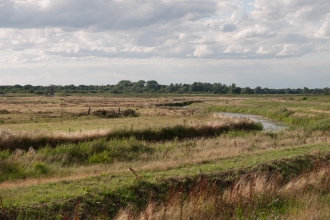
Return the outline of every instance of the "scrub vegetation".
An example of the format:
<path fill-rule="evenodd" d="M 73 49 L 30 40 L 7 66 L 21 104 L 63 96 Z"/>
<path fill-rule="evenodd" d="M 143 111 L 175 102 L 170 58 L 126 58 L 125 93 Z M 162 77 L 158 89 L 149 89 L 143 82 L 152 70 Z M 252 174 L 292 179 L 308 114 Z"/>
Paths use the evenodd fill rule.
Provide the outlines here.
<path fill-rule="evenodd" d="M 160 95 L 118 96 L 100 94 L 44 97 L 12 95 L 0 97 L 0 219 L 225 219 L 329 219 L 330 208 L 330 98 L 326 95 L 239 95 Z M 225 117 L 217 112 L 228 112 L 260 115 L 286 124 L 288 128 L 279 130 L 263 130 L 262 124 L 249 119 L 237 117 Z"/>

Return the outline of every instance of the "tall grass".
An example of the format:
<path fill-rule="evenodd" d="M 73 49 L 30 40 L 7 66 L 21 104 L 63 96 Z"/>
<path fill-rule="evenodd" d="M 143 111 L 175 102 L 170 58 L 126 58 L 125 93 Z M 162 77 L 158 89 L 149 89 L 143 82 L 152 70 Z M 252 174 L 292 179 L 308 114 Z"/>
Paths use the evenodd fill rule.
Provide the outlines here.
<path fill-rule="evenodd" d="M 243 175 L 229 187 L 225 188 L 219 187 L 219 180 L 212 180 L 207 176 L 201 176 L 187 191 L 183 188 L 170 188 L 166 200 L 162 202 L 156 202 L 149 200 L 146 207 L 142 212 L 136 213 L 132 212 L 131 208 L 124 209 L 119 212 L 116 219 L 138 219 L 142 220 L 151 219 L 194 219 L 198 220 L 207 219 L 326 219 L 330 217 L 330 208 L 325 200 L 321 200 L 316 198 L 328 198 L 330 195 L 330 167 L 329 162 L 321 165 L 316 163 L 312 172 L 306 172 L 290 180 L 284 179 L 278 172 L 270 173 L 250 173 Z"/>

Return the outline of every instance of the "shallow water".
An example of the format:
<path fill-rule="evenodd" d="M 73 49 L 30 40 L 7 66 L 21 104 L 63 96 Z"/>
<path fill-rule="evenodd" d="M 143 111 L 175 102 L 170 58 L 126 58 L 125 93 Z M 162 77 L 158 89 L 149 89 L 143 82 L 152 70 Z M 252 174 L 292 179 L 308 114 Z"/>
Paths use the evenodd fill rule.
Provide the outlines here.
<path fill-rule="evenodd" d="M 262 123 L 264 130 L 271 130 L 275 131 L 287 129 L 285 128 L 289 127 L 283 124 L 283 123 L 272 120 L 268 118 L 257 115 L 244 114 L 240 113 L 233 113 L 223 112 L 219 112 L 217 113 L 225 116 L 241 118 L 249 118 L 253 120 L 253 121 L 260 122 Z"/>

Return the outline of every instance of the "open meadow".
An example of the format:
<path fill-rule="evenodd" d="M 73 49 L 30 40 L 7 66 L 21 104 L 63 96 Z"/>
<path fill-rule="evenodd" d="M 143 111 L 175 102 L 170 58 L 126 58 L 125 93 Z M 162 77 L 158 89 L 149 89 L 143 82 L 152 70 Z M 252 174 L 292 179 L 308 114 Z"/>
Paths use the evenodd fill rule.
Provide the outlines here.
<path fill-rule="evenodd" d="M 133 96 L 96 94 L 64 96 L 57 94 L 53 97 L 12 95 L 0 96 L 0 219 L 330 219 L 330 96 L 326 95 L 138 95 Z M 227 112 L 259 115 L 285 124 L 285 129 L 273 130 L 264 130 L 261 123 L 245 118 L 223 116 L 218 112 Z"/>

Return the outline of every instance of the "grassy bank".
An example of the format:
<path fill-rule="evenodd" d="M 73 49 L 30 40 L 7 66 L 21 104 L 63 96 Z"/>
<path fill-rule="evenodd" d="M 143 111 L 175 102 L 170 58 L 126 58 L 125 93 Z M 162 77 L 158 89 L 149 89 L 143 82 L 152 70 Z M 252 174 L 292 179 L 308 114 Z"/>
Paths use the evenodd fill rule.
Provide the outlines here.
<path fill-rule="evenodd" d="M 229 158 L 221 161 L 222 169 L 220 163 L 203 164 L 197 165 L 195 169 L 207 170 L 213 174 L 194 174 L 188 171 L 185 176 L 173 178 L 175 170 L 152 172 L 137 172 L 138 177 L 128 171 L 117 176 L 107 175 L 72 181 L 66 181 L 49 184 L 7 189 L 6 192 L 7 196 L 2 197 L 4 208 L 1 214 L 15 218 L 36 218 L 46 216 L 53 219 L 57 217 L 61 219 L 66 217 L 71 218 L 77 216 L 81 219 L 90 219 L 104 217 L 113 217 L 118 214 L 118 209 L 127 207 L 131 215 L 142 210 L 148 205 L 156 204 L 161 205 L 159 209 L 160 213 L 164 213 L 161 207 L 171 202 L 171 206 L 165 213 L 170 219 L 172 214 L 170 209 L 177 209 L 176 198 L 187 204 L 193 199 L 203 199 L 203 191 L 212 190 L 214 196 L 223 199 L 230 195 L 231 199 L 236 199 L 228 203 L 227 216 L 236 217 L 237 211 L 241 209 L 242 216 L 252 215 L 254 211 L 248 205 L 253 205 L 267 216 L 273 212 L 274 207 L 268 206 L 272 200 L 276 200 L 280 194 L 277 189 L 287 187 L 291 181 L 300 178 L 302 173 L 306 174 L 318 171 L 328 166 L 330 157 L 329 151 L 325 151 L 324 146 L 314 146 L 312 147 L 302 148 L 297 151 L 290 153 L 284 150 L 279 150 L 276 156 L 266 152 L 261 155 L 251 155 L 244 158 Z M 258 199 L 257 189 L 252 186 L 252 193 L 249 185 L 253 176 L 255 182 L 259 181 L 270 184 L 263 190 L 273 190 L 271 195 L 266 191 L 262 194 L 270 196 L 264 201 Z M 236 168 L 228 170 L 227 163 L 248 159 L 249 163 L 236 166 Z M 313 148 L 320 150 L 320 154 L 304 155 Z M 218 216 L 224 214 L 205 209 L 209 215 Z M 322 182 L 326 184 L 322 189 L 328 190 L 328 182 Z M 265 158 L 256 163 L 255 158 Z M 197 191 L 201 197 L 195 198 Z M 195 215 L 187 210 L 187 215 Z M 21 197 L 19 202 L 14 198 Z M 254 203 L 249 203 L 254 197 Z M 153 214 L 158 213 L 155 208 Z M 256 192 L 251 198 L 250 194 Z M 244 193 L 249 188 L 248 194 Z M 285 209 L 288 214 L 290 209 Z M 210 206 L 213 200 L 209 200 Z M 219 200 L 220 204 L 225 201 Z M 284 200 L 283 206 L 287 205 Z M 215 203 L 216 208 L 219 203 Z M 177 219 L 174 214 L 173 219 Z M 256 205 L 257 201 L 261 203 Z"/>

